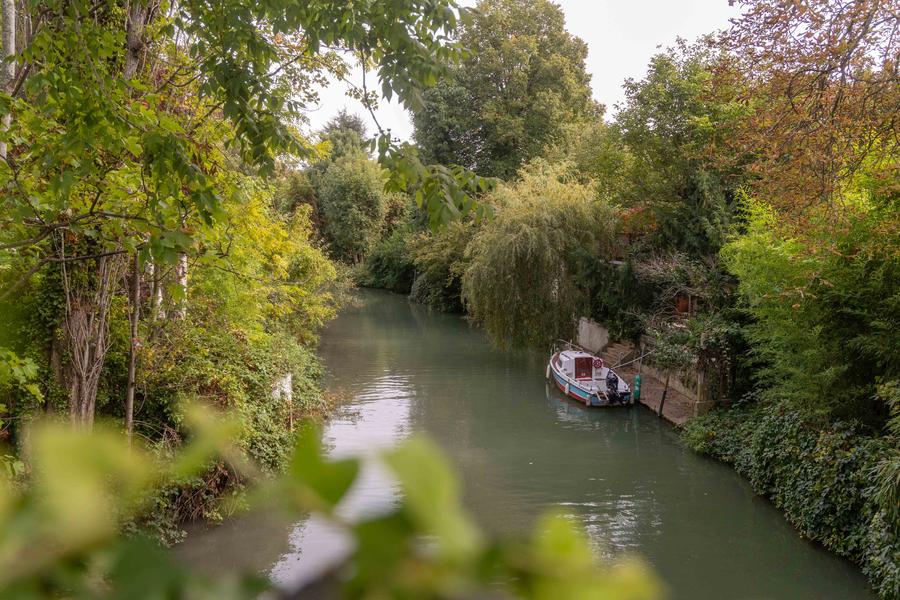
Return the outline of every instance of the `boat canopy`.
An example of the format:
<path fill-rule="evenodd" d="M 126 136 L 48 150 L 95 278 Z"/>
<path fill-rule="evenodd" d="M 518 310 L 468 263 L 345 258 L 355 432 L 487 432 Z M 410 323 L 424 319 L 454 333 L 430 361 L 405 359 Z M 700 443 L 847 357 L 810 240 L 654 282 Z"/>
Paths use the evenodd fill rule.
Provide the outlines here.
<path fill-rule="evenodd" d="M 566 350 L 559 353 L 559 365 L 565 374 L 577 380 L 589 380 L 600 376 L 603 369 L 603 364 L 602 360 L 586 352 L 573 350 Z"/>

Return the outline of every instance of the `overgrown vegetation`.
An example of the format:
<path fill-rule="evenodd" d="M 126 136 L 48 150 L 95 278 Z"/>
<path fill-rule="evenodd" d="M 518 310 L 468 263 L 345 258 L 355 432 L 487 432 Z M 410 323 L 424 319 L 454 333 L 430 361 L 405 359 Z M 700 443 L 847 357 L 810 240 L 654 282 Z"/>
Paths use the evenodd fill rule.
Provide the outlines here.
<path fill-rule="evenodd" d="M 584 263 L 612 258 L 617 217 L 612 207 L 596 198 L 592 186 L 580 184 L 567 175 L 564 168 L 551 168 L 539 163 L 520 173 L 521 178 L 515 184 L 500 186 L 492 198 L 497 213 L 494 221 L 475 236 L 469 249 L 471 260 L 463 279 L 463 296 L 470 314 L 482 324 L 493 340 L 502 345 L 522 344 L 535 346 L 558 337 L 568 337 L 574 321 L 588 308 L 588 297 L 579 285 L 579 271 Z"/>
<path fill-rule="evenodd" d="M 306 107 L 317 100 L 317 86 L 346 73 L 353 60 L 377 72 L 382 93 L 409 106 L 461 55 L 461 46 L 448 40 L 463 12 L 450 0 L 344 7 L 326 2 L 248 6 L 241 3 L 160 2 L 7 1 L 2 11 L 3 68 L 0 80 L 0 440 L 4 445 L 2 470 L 32 486 L 42 477 L 24 457 L 29 423 L 44 418 L 67 419 L 75 430 L 91 431 L 95 421 L 115 419 L 133 445 L 144 445 L 160 461 L 177 455 L 188 437 L 182 406 L 197 402 L 235 417 L 235 443 L 243 457 L 271 475 L 283 469 L 294 443 L 293 422 L 323 410 L 314 347 L 319 329 L 334 315 L 346 286 L 346 271 L 328 256 L 358 263 L 380 237 L 406 218 L 406 203 L 395 201 L 401 191 L 417 193 L 420 210 L 437 222 L 448 213 L 476 210 L 469 191 L 489 189 L 491 182 L 465 170 L 421 163 L 413 149 L 381 133 L 369 140 L 359 119 L 349 116 L 314 140 L 302 133 Z M 151 527 L 166 540 L 178 539 L 183 520 L 219 517 L 224 499 L 245 485 L 241 471 L 213 462 L 194 474 L 144 487 L 146 514 L 132 514 L 132 524 Z M 88 514 L 94 509 L 74 495 L 73 506 Z M 360 98 L 369 107 L 377 98 L 368 94 Z M 330 241 L 326 249 L 319 243 L 320 230 Z M 376 149 L 380 165 L 368 159 Z"/>
<path fill-rule="evenodd" d="M 0 455 L 0 473 L 16 484 L 0 488 L 1 581 L 19 593 L 97 593 L 91 563 L 104 550 L 112 587 L 129 584 L 117 568 L 150 555 L 169 589 L 194 584 L 153 551 L 114 539 L 112 531 L 123 524 L 175 542 L 183 519 L 220 519 L 241 487 L 289 468 L 299 507 L 327 512 L 356 474 L 350 462 L 326 467 L 314 451 L 290 460 L 296 419 L 322 410 L 312 343 L 340 304 L 349 280 L 402 292 L 439 310 L 467 312 L 499 346 L 544 346 L 557 337 L 571 338 L 578 316 L 594 317 L 622 339 L 653 340 L 660 365 L 703 373 L 707 392 L 721 404 L 742 404 L 694 422 L 685 436 L 692 447 L 732 463 L 807 536 L 860 563 L 883 598 L 899 596 L 900 464 L 897 387 L 900 376 L 900 210 L 898 159 L 900 98 L 896 0 L 741 0 L 741 14 L 728 31 L 659 52 L 642 79 L 625 81 L 625 100 L 607 123 L 591 94 L 584 42 L 567 32 L 561 8 L 547 0 L 481 0 L 472 12 L 449 0 L 352 3 L 314 2 L 116 2 L 3 0 L 0 156 L 0 439 L 13 449 Z M 585 560 L 559 548 L 581 548 L 567 533 L 536 547 L 524 565 L 485 545 L 451 505 L 448 520 L 433 516 L 453 489 L 434 461 L 418 462 L 407 449 L 388 459 L 410 496 L 400 513 L 356 527 L 360 548 L 346 594 L 460 594 L 500 580 L 529 598 L 604 588 Z M 342 111 L 314 137 L 300 133 L 318 85 L 348 74 L 348 56 L 377 73 L 379 89 L 413 111 L 416 144 L 401 144 L 379 129 L 371 138 L 361 117 Z M 193 439 L 184 409 L 192 401 L 231 415 L 228 450 L 180 471 L 181 449 Z M 58 450 L 75 449 L 70 463 L 37 450 L 34 464 L 23 453 L 30 424 L 48 416 L 67 416 L 73 430 L 37 440 Z M 102 504 L 77 524 L 70 511 L 116 482 L 125 497 L 139 492 L 145 503 Z M 82 437 L 96 420 L 114 419 L 137 450 L 112 457 L 115 436 Z M 49 539 L 58 545 L 33 565 L 17 562 L 19 549 Z M 417 555 L 421 532 L 450 544 L 436 558 Z M 59 521 L 60 538 L 32 516 L 45 509 Z M 371 111 L 378 96 L 364 87 L 351 93 Z M 541 575 L 542 565 L 579 576 L 572 580 Z M 83 486 L 64 472 L 86 464 Z M 239 597 L 260 591 L 243 583 L 231 589 Z M 62 485 L 72 485 L 74 501 L 63 507 Z M 563 570 L 555 555 L 578 559 Z"/>
<path fill-rule="evenodd" d="M 891 448 L 892 441 L 867 435 L 851 423 L 836 421 L 825 427 L 802 413 L 782 408 L 757 407 L 717 411 L 688 423 L 684 438 L 691 448 L 733 465 L 736 470 L 748 479 L 758 493 L 767 497 L 784 512 L 790 522 L 803 536 L 820 543 L 830 550 L 859 564 L 881 597 L 896 598 L 900 592 L 900 543 L 896 535 L 896 493 L 882 494 L 874 493 L 872 476 L 878 466 L 895 461 L 896 447 Z"/>
<path fill-rule="evenodd" d="M 720 405 L 749 401 L 753 408 L 703 421 L 704 432 L 733 442 L 733 453 L 748 447 L 745 459 L 719 449 L 712 454 L 734 463 L 781 506 L 805 534 L 861 563 L 884 598 L 897 596 L 897 511 L 874 509 L 873 491 L 860 487 L 873 476 L 878 490 L 897 490 L 897 439 L 891 428 L 891 394 L 900 375 L 900 205 L 898 201 L 898 56 L 895 4 L 887 0 L 851 3 L 745 0 L 740 17 L 728 31 L 676 45 L 652 58 L 643 79 L 625 81 L 625 100 L 608 123 L 600 119 L 601 110 L 579 101 L 587 85 L 580 42 L 564 31 L 561 9 L 540 0 L 482 0 L 479 16 L 460 38 L 478 51 L 460 64 L 415 113 L 416 139 L 424 155 L 479 169 L 506 180 L 481 199 L 493 218 L 467 221 L 434 233 L 418 233 L 415 225 L 389 239 L 403 260 L 374 262 L 384 282 L 386 265 L 417 268 L 411 298 L 443 310 L 464 310 L 500 346 L 546 347 L 555 337 L 572 338 L 579 315 L 601 321 L 619 338 L 652 344 L 656 363 L 703 381 L 705 395 Z M 830 480 L 817 510 L 778 495 L 814 482 Z M 777 459 L 766 460 L 762 440 L 781 431 Z M 545 100 L 539 90 L 525 98 L 519 88 L 550 91 L 544 113 L 535 105 Z M 848 502 L 833 515 L 829 503 Z M 557 110 L 562 97 L 569 112 Z"/>

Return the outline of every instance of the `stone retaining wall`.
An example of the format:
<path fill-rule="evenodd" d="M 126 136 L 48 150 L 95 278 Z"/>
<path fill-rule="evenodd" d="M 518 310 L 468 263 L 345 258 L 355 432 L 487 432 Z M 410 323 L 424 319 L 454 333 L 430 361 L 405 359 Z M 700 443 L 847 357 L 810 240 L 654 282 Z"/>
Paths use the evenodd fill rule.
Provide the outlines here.
<path fill-rule="evenodd" d="M 706 413 L 715 405 L 714 400 L 710 398 L 705 386 L 703 373 L 696 369 L 685 372 L 669 374 L 669 382 L 661 416 L 674 423 L 679 425 L 692 418 Z M 606 327 L 583 316 L 579 321 L 577 343 L 589 351 L 602 355 L 605 361 L 612 365 L 623 363 L 647 353 L 652 349 L 652 342 L 646 338 L 642 339 L 639 348 L 628 342 L 610 343 L 610 334 Z M 637 373 L 641 375 L 641 403 L 658 412 L 667 377 L 667 370 L 654 365 L 651 354 L 642 360 L 618 369 L 619 374 L 632 384 Z"/>

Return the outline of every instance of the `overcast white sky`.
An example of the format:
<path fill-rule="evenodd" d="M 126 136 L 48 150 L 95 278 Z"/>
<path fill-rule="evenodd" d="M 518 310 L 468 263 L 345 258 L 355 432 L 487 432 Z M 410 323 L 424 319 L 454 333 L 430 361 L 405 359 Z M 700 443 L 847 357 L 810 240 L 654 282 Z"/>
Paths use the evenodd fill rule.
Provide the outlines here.
<path fill-rule="evenodd" d="M 589 48 L 587 67 L 592 76 L 592 86 L 595 98 L 607 106 L 607 118 L 615 112 L 614 105 L 623 99 L 622 84 L 626 78 L 642 78 L 650 57 L 664 47 L 672 45 L 678 36 L 691 40 L 710 32 L 727 27 L 729 18 L 737 16 L 738 8 L 729 6 L 728 0 L 555 0 L 565 11 L 567 29 L 585 41 Z M 343 107 L 353 112 L 364 113 L 363 106 L 345 95 L 345 87 L 336 83 L 321 93 L 322 103 L 310 112 L 311 129 L 316 130 Z M 409 116 L 399 105 L 382 101 L 377 115 L 382 127 L 391 129 L 394 135 L 404 140 L 410 139 L 412 128 Z M 474 0 L 463 0 L 463 5 L 474 5 Z M 357 72 L 351 79 L 361 78 Z"/>

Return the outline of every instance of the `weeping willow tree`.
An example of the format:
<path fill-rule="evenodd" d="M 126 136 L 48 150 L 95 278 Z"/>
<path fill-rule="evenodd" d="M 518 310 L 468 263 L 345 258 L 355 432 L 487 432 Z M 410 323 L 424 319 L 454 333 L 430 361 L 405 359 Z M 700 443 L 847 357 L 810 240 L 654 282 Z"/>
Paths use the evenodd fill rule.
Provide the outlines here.
<path fill-rule="evenodd" d="M 522 172 L 517 182 L 499 187 L 493 194 L 492 202 L 496 207 L 497 216 L 479 232 L 469 247 L 471 262 L 463 277 L 463 297 L 470 315 L 484 326 L 494 343 L 502 347 L 521 345 L 537 347 L 558 338 L 571 336 L 578 316 L 585 313 L 589 304 L 588 292 L 579 275 L 591 262 L 611 257 L 616 238 L 616 214 L 614 208 L 598 199 L 593 185 L 579 183 L 572 178 L 567 167 L 537 163 Z"/>

